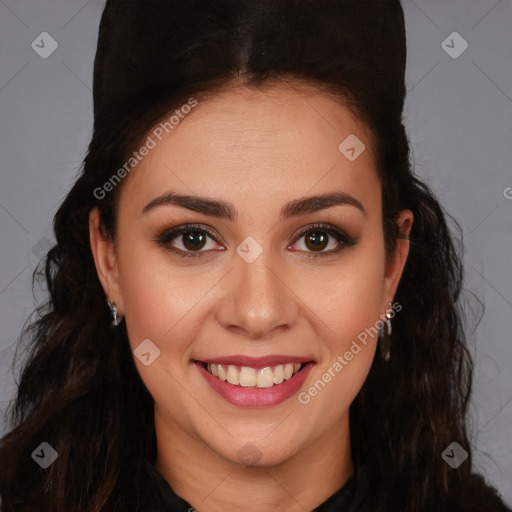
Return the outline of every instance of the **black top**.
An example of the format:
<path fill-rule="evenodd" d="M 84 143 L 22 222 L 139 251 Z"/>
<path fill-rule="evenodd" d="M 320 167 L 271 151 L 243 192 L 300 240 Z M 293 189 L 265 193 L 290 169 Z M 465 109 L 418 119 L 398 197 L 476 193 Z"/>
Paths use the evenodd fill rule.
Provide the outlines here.
<path fill-rule="evenodd" d="M 194 512 L 195 510 L 190 504 L 180 497 L 176 495 L 166 480 L 157 471 L 151 463 L 147 462 L 142 468 L 140 476 L 140 484 L 139 507 L 136 512 Z M 324 502 L 315 509 L 314 512 L 344 512 L 348 510 L 354 494 L 355 486 L 355 479 L 352 475 L 344 485 Z"/>
<path fill-rule="evenodd" d="M 149 461 L 136 464 L 136 471 L 130 471 L 130 477 L 127 483 L 124 506 L 124 510 L 131 512 L 204 512 L 200 510 L 197 511 L 186 501 L 175 493 L 168 483 Z M 355 501 L 356 481 L 355 476 L 351 476 L 343 486 L 311 512 L 347 512 L 352 506 L 356 506 Z M 490 488 L 486 486 L 486 502 L 495 508 L 495 512 L 512 512 L 510 508 L 504 503 L 500 497 L 492 492 Z M 467 512 L 456 506 L 449 512 Z M 477 504 L 472 510 L 480 510 Z"/>

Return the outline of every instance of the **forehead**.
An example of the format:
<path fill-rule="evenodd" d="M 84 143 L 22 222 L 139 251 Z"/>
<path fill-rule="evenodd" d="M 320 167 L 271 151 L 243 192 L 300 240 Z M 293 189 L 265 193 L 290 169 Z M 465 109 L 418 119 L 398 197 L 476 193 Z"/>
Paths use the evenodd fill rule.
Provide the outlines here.
<path fill-rule="evenodd" d="M 324 192 L 333 188 L 349 189 L 353 192 L 379 187 L 375 166 L 370 132 L 364 123 L 356 118 L 350 110 L 326 94 L 309 89 L 301 90 L 278 87 L 268 87 L 256 90 L 245 88 L 227 91 L 200 102 L 159 140 L 151 131 L 150 134 L 156 145 L 127 178 L 126 189 L 122 195 L 131 202 L 147 202 L 168 189 L 213 196 L 239 195 L 254 199 L 259 196 L 265 204 L 271 197 L 278 198 L 282 195 L 298 197 L 311 193 Z M 354 160 L 347 158 L 346 147 L 355 145 L 359 156 Z"/>

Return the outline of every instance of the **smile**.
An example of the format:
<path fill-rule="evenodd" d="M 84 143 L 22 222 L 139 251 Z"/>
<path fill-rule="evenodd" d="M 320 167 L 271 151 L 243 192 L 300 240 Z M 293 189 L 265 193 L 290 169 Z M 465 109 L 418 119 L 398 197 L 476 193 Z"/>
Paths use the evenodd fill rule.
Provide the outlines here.
<path fill-rule="evenodd" d="M 282 357 L 276 357 L 258 361 L 252 358 L 235 358 L 222 358 L 223 361 L 195 361 L 196 367 L 212 391 L 230 403 L 240 407 L 257 408 L 264 408 L 278 404 L 294 396 L 301 388 L 310 372 L 317 363 L 303 358 L 292 362 Z"/>
<path fill-rule="evenodd" d="M 269 366 L 259 369 L 246 366 L 227 365 L 208 363 L 205 368 L 213 375 L 221 380 L 237 386 L 246 387 L 268 388 L 281 383 L 289 379 L 299 371 L 303 365 L 299 363 L 292 363 L 282 364 L 271 367 Z"/>

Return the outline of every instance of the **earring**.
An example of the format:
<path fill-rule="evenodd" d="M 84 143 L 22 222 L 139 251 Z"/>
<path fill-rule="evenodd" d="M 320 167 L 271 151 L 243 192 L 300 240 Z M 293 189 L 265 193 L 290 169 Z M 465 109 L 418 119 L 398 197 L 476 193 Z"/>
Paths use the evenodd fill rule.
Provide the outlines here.
<path fill-rule="evenodd" d="M 109 301 L 108 304 L 109 307 L 112 315 L 112 326 L 118 326 L 120 322 L 120 318 L 118 316 L 117 311 L 117 307 L 115 303 Z"/>
<path fill-rule="evenodd" d="M 382 358 L 387 362 L 390 358 L 390 337 L 392 330 L 391 321 L 392 311 L 393 313 L 392 303 L 390 302 L 386 309 L 385 319 L 381 326 L 379 330 L 379 334 L 380 348 Z M 384 324 L 386 328 L 384 333 Z"/>

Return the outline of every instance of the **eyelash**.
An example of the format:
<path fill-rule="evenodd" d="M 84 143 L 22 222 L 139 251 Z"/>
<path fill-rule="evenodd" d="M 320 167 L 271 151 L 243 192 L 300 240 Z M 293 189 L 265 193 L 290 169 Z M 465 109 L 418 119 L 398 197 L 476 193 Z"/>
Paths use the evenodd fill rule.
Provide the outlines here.
<path fill-rule="evenodd" d="M 165 246 L 171 251 L 181 257 L 202 257 L 201 253 L 208 251 L 185 251 L 172 247 L 169 243 L 180 235 L 192 232 L 196 232 L 205 233 L 213 239 L 217 236 L 212 230 L 205 226 L 192 224 L 188 224 L 163 231 L 155 240 L 160 246 Z M 312 225 L 302 229 L 296 236 L 297 241 L 310 232 L 322 231 L 333 237 L 341 246 L 337 249 L 319 253 L 307 253 L 306 258 L 310 258 L 314 259 L 331 255 L 339 252 L 345 247 L 350 247 L 356 245 L 357 240 L 349 236 L 345 233 L 332 225 L 319 223 Z"/>

